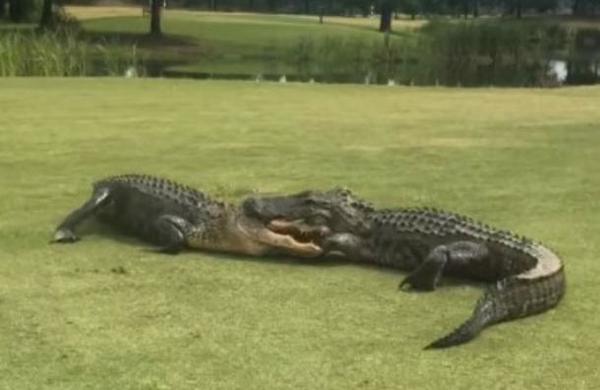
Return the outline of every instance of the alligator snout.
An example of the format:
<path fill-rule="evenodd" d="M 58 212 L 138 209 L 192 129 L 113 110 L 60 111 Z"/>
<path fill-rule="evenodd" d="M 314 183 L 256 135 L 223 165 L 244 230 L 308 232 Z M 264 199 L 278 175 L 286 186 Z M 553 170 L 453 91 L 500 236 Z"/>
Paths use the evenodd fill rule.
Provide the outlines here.
<path fill-rule="evenodd" d="M 279 197 L 250 197 L 244 200 L 241 206 L 244 213 L 251 217 L 259 219 L 264 222 L 268 222 L 277 218 L 296 219 L 296 214 L 299 212 L 297 203 L 295 199 L 283 196 Z"/>
<path fill-rule="evenodd" d="M 241 205 L 243 212 L 247 215 L 251 217 L 258 218 L 263 221 L 268 221 L 274 219 L 269 215 L 271 214 L 264 211 L 265 207 L 264 203 L 259 199 L 251 197 L 244 200 Z"/>
<path fill-rule="evenodd" d="M 331 233 L 329 227 L 319 224 L 310 224 L 305 221 L 302 214 L 303 209 L 298 206 L 296 199 L 289 197 L 282 196 L 278 197 L 259 198 L 251 197 L 246 199 L 242 202 L 241 207 L 246 216 L 262 221 L 268 229 L 276 233 L 290 236 L 301 242 L 313 242 L 318 243 Z"/>

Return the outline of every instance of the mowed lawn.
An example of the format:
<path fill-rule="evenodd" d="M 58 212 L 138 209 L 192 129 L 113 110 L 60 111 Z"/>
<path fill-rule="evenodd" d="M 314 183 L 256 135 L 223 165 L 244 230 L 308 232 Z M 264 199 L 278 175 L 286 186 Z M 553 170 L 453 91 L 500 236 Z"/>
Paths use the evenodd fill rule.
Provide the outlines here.
<path fill-rule="evenodd" d="M 2 79 L 0 83 L 0 379 L 0 389 L 591 389 L 599 385 L 600 329 L 599 196 L 600 88 L 571 88 L 547 90 L 410 88 L 199 81 L 92 79 Z M 564 257 L 569 291 L 559 307 L 544 314 L 491 327 L 472 343 L 442 351 L 422 351 L 423 346 L 454 328 L 469 315 L 482 287 L 465 281 L 449 281 L 432 293 L 400 293 L 396 286 L 405 274 L 394 270 L 341 263 L 315 263 L 283 257 L 267 259 L 189 252 L 174 257 L 155 254 L 139 241 L 92 233 L 75 245 L 48 245 L 55 224 L 88 197 L 93 180 L 129 171 L 167 176 L 234 202 L 253 192 L 284 193 L 310 188 L 346 186 L 380 206 L 428 205 L 457 211 L 545 242 Z"/>

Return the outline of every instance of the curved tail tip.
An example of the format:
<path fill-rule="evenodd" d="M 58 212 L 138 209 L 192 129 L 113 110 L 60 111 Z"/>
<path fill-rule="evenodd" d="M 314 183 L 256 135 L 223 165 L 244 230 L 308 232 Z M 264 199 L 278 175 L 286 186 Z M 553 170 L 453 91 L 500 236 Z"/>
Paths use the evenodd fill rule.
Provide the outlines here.
<path fill-rule="evenodd" d="M 424 350 L 441 349 L 452 347 L 462 343 L 462 342 L 454 340 L 451 340 L 447 338 L 441 338 L 431 343 L 423 348 Z"/>
<path fill-rule="evenodd" d="M 450 333 L 436 340 L 423 349 L 438 349 L 447 348 L 466 343 L 476 337 L 481 328 L 481 324 L 471 318 Z"/>

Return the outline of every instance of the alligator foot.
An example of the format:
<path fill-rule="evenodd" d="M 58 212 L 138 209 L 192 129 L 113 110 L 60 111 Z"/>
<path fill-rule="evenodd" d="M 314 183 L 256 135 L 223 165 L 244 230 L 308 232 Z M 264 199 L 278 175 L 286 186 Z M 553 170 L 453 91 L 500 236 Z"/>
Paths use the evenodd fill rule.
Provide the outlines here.
<path fill-rule="evenodd" d="M 399 289 L 405 290 L 409 287 L 416 290 L 423 291 L 431 291 L 435 290 L 441 276 L 443 269 L 447 262 L 448 258 L 448 250 L 446 246 L 439 246 L 434 248 L 423 263 L 414 271 L 405 278 L 399 285 Z"/>
<path fill-rule="evenodd" d="M 486 260 L 489 255 L 489 251 L 485 245 L 480 243 L 467 241 L 457 241 L 445 245 L 441 245 L 433 248 L 421 265 L 417 268 L 400 283 L 399 288 L 406 286 L 410 286 L 414 289 L 424 291 L 432 291 L 436 287 L 445 267 L 449 264 L 455 267 L 475 267 L 479 263 Z"/>
<path fill-rule="evenodd" d="M 71 230 L 64 228 L 60 229 L 58 229 L 55 233 L 51 241 L 49 242 L 54 243 L 73 243 L 79 240 L 80 238 Z"/>
<path fill-rule="evenodd" d="M 415 271 L 407 276 L 403 280 L 398 287 L 400 290 L 407 291 L 411 290 L 424 291 L 434 291 L 436 287 L 437 283 L 432 278 L 427 275 L 424 275 Z"/>

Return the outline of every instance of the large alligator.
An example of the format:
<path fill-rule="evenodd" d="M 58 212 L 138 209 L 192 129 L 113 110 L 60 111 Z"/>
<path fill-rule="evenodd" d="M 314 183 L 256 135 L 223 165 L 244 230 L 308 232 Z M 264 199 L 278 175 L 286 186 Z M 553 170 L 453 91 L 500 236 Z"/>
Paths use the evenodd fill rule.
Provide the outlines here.
<path fill-rule="evenodd" d="M 297 236 L 312 236 L 325 253 L 338 253 L 351 260 L 371 262 L 410 271 L 407 277 L 400 283 L 400 287 L 426 291 L 435 290 L 442 273 L 491 283 L 478 302 L 470 318 L 449 334 L 429 344 L 426 348 L 444 348 L 470 341 L 485 327 L 495 323 L 546 311 L 558 304 L 565 291 L 565 279 L 562 262 L 555 253 L 543 245 L 503 230 L 499 230 L 457 214 L 426 208 L 389 209 L 377 210 L 368 203 L 354 196 L 349 190 L 336 189 L 325 192 L 308 191 L 293 195 L 270 197 L 250 197 L 243 202 L 245 214 L 260 219 L 275 232 Z M 328 232 L 319 238 L 314 236 L 315 231 Z"/>
<path fill-rule="evenodd" d="M 143 175 L 123 175 L 100 180 L 94 184 L 92 197 L 79 208 L 70 213 L 55 231 L 53 242 L 68 243 L 77 241 L 79 237 L 75 234 L 76 227 L 85 220 L 94 216 L 100 221 L 116 227 L 127 233 L 159 246 L 159 251 L 174 254 L 187 247 L 259 256 L 267 254 L 289 254 L 306 257 L 318 256 L 322 252 L 318 246 L 310 242 L 300 242 L 286 234 L 279 234 L 270 230 L 259 220 L 248 217 L 236 206 L 218 201 L 197 190 L 165 179 Z"/>

